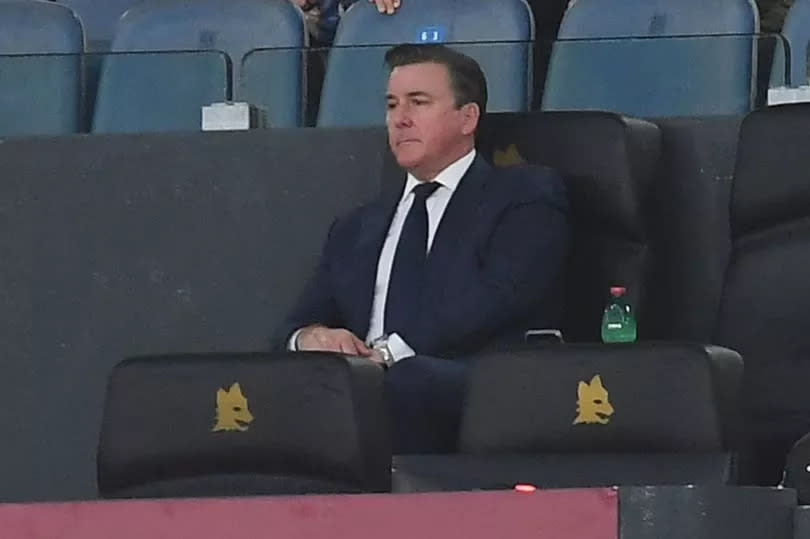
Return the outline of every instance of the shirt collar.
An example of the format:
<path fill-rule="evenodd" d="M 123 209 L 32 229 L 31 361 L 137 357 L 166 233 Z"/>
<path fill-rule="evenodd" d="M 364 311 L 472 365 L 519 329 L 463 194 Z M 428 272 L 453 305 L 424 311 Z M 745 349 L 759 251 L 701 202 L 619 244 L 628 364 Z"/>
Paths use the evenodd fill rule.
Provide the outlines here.
<path fill-rule="evenodd" d="M 455 191 L 463 177 L 472 164 L 476 156 L 476 151 L 474 147 L 470 152 L 448 166 L 437 175 L 432 181 L 438 183 L 442 186 L 450 190 L 451 194 Z M 410 173 L 408 173 L 405 188 L 402 196 L 401 201 L 405 199 L 413 190 L 418 185 L 422 183 Z"/>

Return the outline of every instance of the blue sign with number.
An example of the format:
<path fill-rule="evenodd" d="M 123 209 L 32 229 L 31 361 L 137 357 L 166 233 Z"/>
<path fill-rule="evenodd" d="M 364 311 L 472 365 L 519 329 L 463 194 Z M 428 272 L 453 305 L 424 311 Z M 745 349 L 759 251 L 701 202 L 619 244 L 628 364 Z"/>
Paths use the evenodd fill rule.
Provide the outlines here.
<path fill-rule="evenodd" d="M 422 43 L 439 43 L 444 42 L 446 33 L 445 29 L 440 26 L 428 26 L 430 27 L 425 27 L 419 30 L 418 41 Z"/>

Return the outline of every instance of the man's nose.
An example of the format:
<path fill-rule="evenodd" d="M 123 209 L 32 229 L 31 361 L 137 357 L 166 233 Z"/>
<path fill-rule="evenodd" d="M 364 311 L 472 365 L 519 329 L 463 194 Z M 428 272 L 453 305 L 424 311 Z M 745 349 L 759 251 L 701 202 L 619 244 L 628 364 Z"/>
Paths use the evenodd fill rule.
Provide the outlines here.
<path fill-rule="evenodd" d="M 396 127 L 409 127 L 412 122 L 410 115 L 406 107 L 397 107 L 392 111 L 394 123 Z"/>

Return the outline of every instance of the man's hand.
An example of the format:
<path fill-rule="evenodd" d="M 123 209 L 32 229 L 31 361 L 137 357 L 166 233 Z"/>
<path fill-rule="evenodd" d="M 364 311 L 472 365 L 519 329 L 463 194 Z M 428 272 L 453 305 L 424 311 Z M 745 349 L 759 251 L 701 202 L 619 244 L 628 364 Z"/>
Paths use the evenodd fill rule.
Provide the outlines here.
<path fill-rule="evenodd" d="M 294 0 L 294 3 L 304 11 L 307 11 L 320 4 L 320 0 Z"/>
<path fill-rule="evenodd" d="M 297 349 L 300 351 L 323 351 L 339 353 L 350 355 L 371 357 L 374 351 L 369 349 L 362 340 L 346 329 L 334 329 L 318 325 L 303 328 L 297 338 Z"/>
<path fill-rule="evenodd" d="M 401 0 L 369 0 L 369 2 L 376 4 L 377 8 L 380 13 L 384 13 L 390 15 L 394 14 L 397 8 L 399 8 L 401 4 Z"/>
<path fill-rule="evenodd" d="M 374 362 L 384 366 L 386 365 L 380 353 L 376 350 L 371 350 L 369 355 L 368 358 L 369 359 Z"/>

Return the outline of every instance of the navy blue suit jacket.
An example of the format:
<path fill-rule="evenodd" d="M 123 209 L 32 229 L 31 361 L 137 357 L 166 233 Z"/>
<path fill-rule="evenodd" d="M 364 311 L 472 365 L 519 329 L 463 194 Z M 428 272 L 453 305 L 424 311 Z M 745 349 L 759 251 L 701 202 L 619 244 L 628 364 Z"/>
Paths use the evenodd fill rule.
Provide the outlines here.
<path fill-rule="evenodd" d="M 399 334 L 418 354 L 440 357 L 454 357 L 504 345 L 521 344 L 526 328 L 558 328 L 562 315 L 562 281 L 567 255 L 567 201 L 562 181 L 553 170 L 534 166 L 503 169 L 495 169 L 478 155 L 452 196 L 437 230 L 427 261 L 426 284 L 421 294 L 414 294 L 414 301 L 419 302 L 419 319 L 409 334 Z M 361 339 L 365 339 L 369 326 L 379 255 L 404 186 L 404 176 L 400 187 L 336 220 L 331 229 L 315 275 L 287 320 L 282 332 L 285 343 L 296 329 L 315 323 L 350 330 Z"/>

